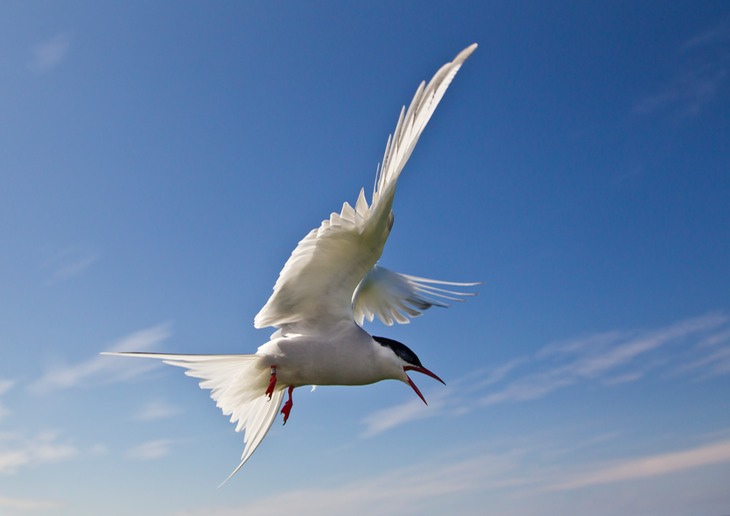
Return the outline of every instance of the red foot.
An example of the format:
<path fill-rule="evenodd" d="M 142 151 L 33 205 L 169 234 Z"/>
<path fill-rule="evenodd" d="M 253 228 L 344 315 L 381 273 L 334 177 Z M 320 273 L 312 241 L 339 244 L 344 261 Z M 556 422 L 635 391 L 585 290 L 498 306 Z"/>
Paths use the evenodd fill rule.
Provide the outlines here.
<path fill-rule="evenodd" d="M 288 399 L 282 408 L 281 412 L 284 416 L 284 420 L 283 424 L 286 424 L 290 414 L 290 412 L 293 406 L 292 394 L 294 387 L 289 385 L 288 392 Z"/>
<path fill-rule="evenodd" d="M 272 364 L 271 369 L 271 374 L 268 386 L 265 392 L 265 395 L 268 395 L 270 401 L 273 394 L 277 381 L 276 370 L 276 366 Z"/>

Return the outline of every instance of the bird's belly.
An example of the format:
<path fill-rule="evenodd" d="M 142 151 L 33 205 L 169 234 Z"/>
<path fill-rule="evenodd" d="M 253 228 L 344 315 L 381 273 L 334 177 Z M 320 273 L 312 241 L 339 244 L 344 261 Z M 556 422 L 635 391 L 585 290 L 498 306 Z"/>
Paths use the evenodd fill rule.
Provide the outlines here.
<path fill-rule="evenodd" d="M 357 342 L 353 344 L 339 342 L 335 343 L 319 342 L 314 345 L 292 339 L 287 339 L 276 343 L 276 353 L 270 353 L 268 359 L 270 365 L 276 365 L 277 381 L 285 385 L 297 386 L 310 385 L 366 385 L 385 379 L 378 371 L 375 365 L 375 359 L 369 347 L 361 345 Z"/>

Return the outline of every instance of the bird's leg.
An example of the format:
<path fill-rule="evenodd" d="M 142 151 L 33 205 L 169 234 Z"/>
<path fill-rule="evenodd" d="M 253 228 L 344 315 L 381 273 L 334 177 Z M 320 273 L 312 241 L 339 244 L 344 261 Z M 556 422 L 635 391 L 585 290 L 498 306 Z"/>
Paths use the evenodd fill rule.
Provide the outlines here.
<path fill-rule="evenodd" d="M 268 395 L 269 400 L 271 400 L 277 380 L 276 371 L 277 366 L 272 364 L 270 378 L 268 386 L 265 392 L 265 395 Z"/>
<path fill-rule="evenodd" d="M 290 414 L 290 412 L 293 406 L 292 395 L 294 387 L 289 385 L 288 392 L 288 399 L 282 408 L 281 412 L 284 416 L 284 420 L 283 424 L 286 424 Z"/>

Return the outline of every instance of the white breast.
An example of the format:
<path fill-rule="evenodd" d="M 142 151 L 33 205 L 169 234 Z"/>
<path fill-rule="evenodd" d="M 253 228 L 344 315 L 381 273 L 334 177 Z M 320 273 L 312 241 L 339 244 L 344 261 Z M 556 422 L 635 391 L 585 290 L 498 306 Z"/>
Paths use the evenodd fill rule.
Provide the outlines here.
<path fill-rule="evenodd" d="M 273 339 L 259 348 L 257 354 L 263 357 L 268 366 L 276 365 L 277 379 L 281 384 L 289 386 L 316 385 L 362 385 L 374 383 L 385 379 L 398 378 L 401 369 L 397 364 L 391 352 L 373 340 L 371 336 L 356 324 L 352 323 L 344 327 L 332 328 L 314 335 L 295 335 Z"/>

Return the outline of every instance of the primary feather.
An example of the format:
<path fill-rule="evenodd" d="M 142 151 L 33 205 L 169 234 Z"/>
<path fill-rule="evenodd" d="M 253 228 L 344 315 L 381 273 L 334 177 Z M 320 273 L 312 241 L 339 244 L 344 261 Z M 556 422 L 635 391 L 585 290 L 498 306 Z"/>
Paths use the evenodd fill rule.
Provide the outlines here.
<path fill-rule="evenodd" d="M 402 109 L 395 131 L 388 141 L 370 205 L 365 198 L 364 190 L 360 191 L 355 207 L 345 202 L 340 213 L 333 213 L 300 241 L 281 271 L 270 298 L 254 319 L 254 326 L 259 329 L 267 326 L 297 328 L 325 327 L 344 320 L 354 320 L 355 315 L 352 304 L 352 296 L 358 286 L 380 257 L 392 226 L 392 205 L 397 181 L 419 138 L 452 80 L 464 61 L 478 46 L 473 44 L 458 54 L 456 58 L 442 67 L 427 85 L 423 82 L 418 88 L 408 109 Z"/>
<path fill-rule="evenodd" d="M 376 264 L 361 282 L 353 295 L 354 320 L 361 326 L 365 319 L 372 322 L 376 316 L 383 324 L 390 326 L 397 322 L 405 325 L 411 318 L 419 316 L 424 311 L 434 306 L 441 307 L 449 306 L 444 300 L 463 302 L 465 297 L 476 295 L 476 293 L 441 288 L 440 286 L 453 287 L 472 287 L 478 285 L 478 282 L 451 282 L 424 278 L 395 272 Z"/>

